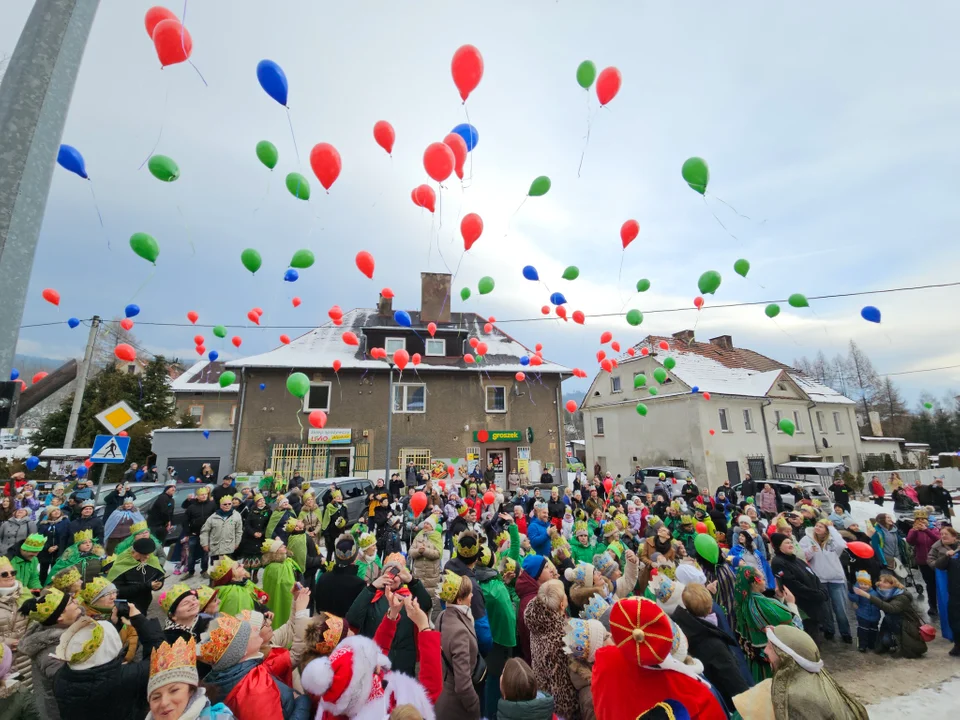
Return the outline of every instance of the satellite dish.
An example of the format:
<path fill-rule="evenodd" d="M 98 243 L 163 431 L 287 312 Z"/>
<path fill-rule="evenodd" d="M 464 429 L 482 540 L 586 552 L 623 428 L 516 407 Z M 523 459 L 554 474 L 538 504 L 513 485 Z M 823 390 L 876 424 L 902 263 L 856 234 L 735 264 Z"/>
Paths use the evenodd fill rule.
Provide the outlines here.
<path fill-rule="evenodd" d="M 825 448 L 829 448 L 828 440 L 825 438 L 822 439 L 823 447 Z"/>

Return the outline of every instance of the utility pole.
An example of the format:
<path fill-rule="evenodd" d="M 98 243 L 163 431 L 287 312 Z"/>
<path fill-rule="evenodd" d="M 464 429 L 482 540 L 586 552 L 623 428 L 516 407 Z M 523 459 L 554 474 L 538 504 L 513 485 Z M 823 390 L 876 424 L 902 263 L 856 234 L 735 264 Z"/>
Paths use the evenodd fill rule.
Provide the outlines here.
<path fill-rule="evenodd" d="M 73 447 L 76 431 L 94 348 L 99 326 L 101 321 L 100 317 L 95 315 L 92 319 L 86 347 L 82 363 L 77 376 L 77 381 L 70 415 L 63 445 L 64 449 L 69 449 Z"/>
<path fill-rule="evenodd" d="M 52 176 L 75 82 L 99 0 L 36 0 L 0 84 L 0 196 L 0 306 L 5 310 L 0 316 L 0 377 L 7 377 L 12 367 L 30 277 Z"/>
<path fill-rule="evenodd" d="M 384 476 L 385 484 L 389 484 L 392 440 L 392 417 L 394 409 L 393 372 L 394 364 L 389 362 L 388 407 L 387 432 L 386 435 L 386 455 L 385 472 Z"/>

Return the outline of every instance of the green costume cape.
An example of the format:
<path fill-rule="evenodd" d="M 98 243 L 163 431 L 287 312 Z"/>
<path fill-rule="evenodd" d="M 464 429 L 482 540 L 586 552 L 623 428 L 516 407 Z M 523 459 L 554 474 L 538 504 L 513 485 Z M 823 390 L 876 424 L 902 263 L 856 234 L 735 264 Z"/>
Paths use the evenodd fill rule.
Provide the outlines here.
<path fill-rule="evenodd" d="M 516 614 L 511 596 L 501 576 L 497 575 L 479 584 L 484 600 L 492 637 L 494 643 L 508 648 L 516 646 Z"/>
<path fill-rule="evenodd" d="M 127 571 L 138 567 L 140 564 L 133 556 L 131 549 L 117 555 L 107 574 L 107 579 L 113 582 L 121 575 Z M 145 564 L 155 568 L 163 574 L 163 567 L 160 561 L 155 555 L 151 554 Z"/>
<path fill-rule="evenodd" d="M 443 537 L 439 531 L 435 530 L 426 535 L 426 537 L 442 555 L 444 542 Z M 428 531 L 422 529 L 417 535 L 414 541 L 422 535 Z"/>
<path fill-rule="evenodd" d="M 38 590 L 42 587 L 39 577 L 39 563 L 36 557 L 32 558 L 28 560 L 18 553 L 16 556 L 11 559 L 11 563 L 17 574 L 16 579 L 20 582 L 22 586 L 31 590 Z"/>
<path fill-rule="evenodd" d="M 374 565 L 382 571 L 382 562 L 378 556 L 374 556 L 373 561 L 369 563 L 359 558 L 363 556 L 358 556 L 358 559 L 355 561 L 357 569 L 357 575 L 369 583 L 378 577 L 380 573 L 376 573 L 376 577 L 372 578 L 368 578 L 368 570 L 371 565 Z"/>
<path fill-rule="evenodd" d="M 323 512 L 318 506 L 313 509 L 312 510 L 302 509 L 297 518 L 304 521 L 305 527 L 308 530 L 320 526 L 322 530 Z"/>
<path fill-rule="evenodd" d="M 303 532 L 298 533 L 290 533 L 288 539 L 287 546 L 290 556 L 295 560 L 299 570 L 302 574 L 306 568 L 307 548 L 307 535 Z"/>
<path fill-rule="evenodd" d="M 63 569 L 76 565 L 85 583 L 92 579 L 91 574 L 99 574 L 99 563 L 105 555 L 103 548 L 95 543 L 90 554 L 82 554 L 78 547 L 80 543 L 74 543 L 59 557 L 50 570 L 47 579 L 47 585 L 51 583 L 54 576 Z M 91 561 L 98 561 L 89 575 L 86 568 Z"/>
<path fill-rule="evenodd" d="M 296 581 L 296 573 L 299 568 L 296 561 L 289 557 L 281 562 L 272 562 L 264 567 L 262 585 L 264 591 L 270 596 L 267 605 L 274 616 L 272 625 L 275 629 L 281 627 L 290 618 L 293 600 L 292 592 Z"/>
<path fill-rule="evenodd" d="M 338 514 L 344 506 L 342 504 L 337 504 L 332 501 L 325 506 L 321 522 L 321 531 L 326 533 L 331 522 Z M 333 522 L 337 530 L 342 530 L 346 523 L 346 520 L 339 524 L 339 518 Z M 360 527 L 362 531 L 364 526 L 360 523 L 356 523 L 355 527 Z"/>
<path fill-rule="evenodd" d="M 269 539 L 274 537 L 274 532 L 281 519 L 286 517 L 289 512 L 290 517 L 294 517 L 291 509 L 278 510 L 278 509 L 273 511 L 268 522 L 265 534 L 265 538 Z"/>
<path fill-rule="evenodd" d="M 131 548 L 136 539 L 136 535 L 130 535 L 118 544 L 115 549 L 115 553 L 119 554 Z M 149 537 L 154 543 L 157 548 L 162 548 L 162 543 L 151 533 Z"/>
<path fill-rule="evenodd" d="M 245 610 L 255 610 L 257 588 L 249 579 L 240 584 L 232 583 L 218 587 L 218 597 L 220 601 L 220 613 L 227 615 L 236 615 Z"/>

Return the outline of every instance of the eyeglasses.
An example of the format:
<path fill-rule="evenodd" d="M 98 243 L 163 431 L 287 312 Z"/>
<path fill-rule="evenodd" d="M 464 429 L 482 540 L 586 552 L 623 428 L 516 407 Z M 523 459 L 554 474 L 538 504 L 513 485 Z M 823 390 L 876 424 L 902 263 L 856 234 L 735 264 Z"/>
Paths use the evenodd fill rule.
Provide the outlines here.
<path fill-rule="evenodd" d="M 0 579 L 15 578 L 17 573 L 14 569 L 10 571 L 6 571 L 0 572 Z"/>

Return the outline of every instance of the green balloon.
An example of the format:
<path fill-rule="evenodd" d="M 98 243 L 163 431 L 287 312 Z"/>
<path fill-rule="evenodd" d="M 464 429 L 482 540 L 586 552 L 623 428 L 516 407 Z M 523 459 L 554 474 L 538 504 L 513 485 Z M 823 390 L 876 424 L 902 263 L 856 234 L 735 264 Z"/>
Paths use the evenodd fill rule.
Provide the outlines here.
<path fill-rule="evenodd" d="M 795 432 L 795 426 L 793 422 L 787 418 L 782 418 L 778 424 L 778 428 L 783 432 L 787 434 L 792 437 Z"/>
<path fill-rule="evenodd" d="M 746 277 L 750 269 L 750 264 L 748 260 L 742 258 L 737 260 L 734 264 L 734 268 L 735 272 L 743 277 Z"/>
<path fill-rule="evenodd" d="M 139 256 L 155 264 L 159 254 L 159 247 L 157 241 L 148 234 L 139 232 L 134 234 L 130 237 L 129 243 L 133 251 Z"/>
<path fill-rule="evenodd" d="M 779 305 L 775 304 L 770 304 L 766 306 L 764 311 L 767 316 L 772 319 L 780 314 L 780 309 Z"/>
<path fill-rule="evenodd" d="M 468 287 L 463 287 L 460 292 L 461 300 L 466 301 L 471 295 L 471 291 Z"/>
<path fill-rule="evenodd" d="M 721 284 L 721 275 L 716 271 L 710 270 L 703 273 L 700 277 L 698 283 L 699 290 L 703 294 L 714 294 Z"/>
<path fill-rule="evenodd" d="M 636 407 L 636 412 L 642 416 L 646 416 L 648 411 L 646 405 L 642 403 L 638 403 Z"/>
<path fill-rule="evenodd" d="M 636 287 L 637 291 L 642 293 L 646 291 L 650 288 L 651 284 L 649 280 L 645 278 L 638 280 Z"/>
<path fill-rule="evenodd" d="M 634 378 L 634 387 L 638 389 L 645 386 L 647 381 L 645 374 L 639 373 Z"/>
<path fill-rule="evenodd" d="M 664 367 L 668 370 L 672 370 L 676 365 L 676 360 L 672 357 L 667 357 L 664 361 Z"/>
<path fill-rule="evenodd" d="M 494 280 L 489 276 L 483 276 L 478 283 L 478 290 L 481 295 L 485 295 L 488 294 L 494 290 L 495 284 Z"/>
<path fill-rule="evenodd" d="M 568 280 L 574 280 L 578 278 L 580 271 L 576 266 L 568 266 L 563 273 L 562 278 Z"/>
<path fill-rule="evenodd" d="M 698 533 L 694 540 L 695 550 L 701 557 L 712 564 L 717 564 L 719 557 L 719 547 L 715 539 L 707 533 Z"/>
<path fill-rule="evenodd" d="M 236 376 L 234 372 L 229 370 L 222 373 L 219 378 L 219 384 L 221 388 L 225 388 L 235 383 L 236 381 Z"/>
<path fill-rule="evenodd" d="M 227 331 L 225 327 L 221 325 L 216 325 L 212 331 L 215 336 L 222 339 L 226 337 Z"/>
<path fill-rule="evenodd" d="M 308 180 L 302 175 L 295 172 L 290 172 L 286 178 L 286 186 L 289 192 L 295 197 L 302 200 L 309 200 L 310 196 L 310 186 Z"/>
<path fill-rule="evenodd" d="M 658 389 L 654 386 L 648 387 L 648 391 L 651 396 L 656 396 L 658 393 Z"/>
<path fill-rule="evenodd" d="M 595 80 L 597 72 L 596 65 L 591 60 L 584 60 L 578 67 L 576 73 L 577 83 L 584 89 L 589 89 L 593 84 Z"/>
<path fill-rule="evenodd" d="M 659 367 L 655 369 L 654 374 L 655 379 L 658 383 L 662 384 L 667 380 L 667 374 L 663 367 Z"/>
<path fill-rule="evenodd" d="M 809 303 L 804 295 L 799 293 L 794 293 L 788 298 L 788 302 L 791 307 L 798 308 L 809 307 Z"/>
<path fill-rule="evenodd" d="M 538 176 L 532 183 L 527 195 L 536 197 L 545 195 L 551 189 L 551 180 L 546 176 Z"/>
<path fill-rule="evenodd" d="M 709 171 L 706 163 L 702 158 L 696 157 L 692 157 L 685 161 L 682 167 L 682 177 L 687 182 L 690 187 L 702 195 L 705 193 L 709 179 Z"/>
<path fill-rule="evenodd" d="M 303 373 L 297 372 L 290 375 L 286 381 L 286 387 L 291 394 L 298 398 L 303 398 L 309 391 L 310 384 L 308 377 Z"/>
<path fill-rule="evenodd" d="M 180 175 L 180 171 L 178 166 L 174 160 L 164 155 L 152 155 L 148 161 L 148 168 L 152 175 L 163 182 L 172 182 L 178 179 Z"/>
<path fill-rule="evenodd" d="M 252 273 L 256 273 L 260 268 L 262 264 L 262 259 L 260 254 L 256 249 L 248 248 L 241 252 L 241 261 L 245 268 Z"/>
<path fill-rule="evenodd" d="M 313 252 L 307 249 L 301 249 L 296 251 L 291 260 L 290 266 L 294 268 L 305 269 L 311 267 L 315 261 L 315 257 Z"/>
<path fill-rule="evenodd" d="M 632 326 L 638 326 L 643 322 L 643 316 L 640 310 L 633 309 L 627 312 L 626 317 L 627 322 Z"/>
<path fill-rule="evenodd" d="M 929 409 L 928 410 L 933 408 L 933 404 L 930 402 L 924 402 L 923 405 L 925 409 Z"/>
<path fill-rule="evenodd" d="M 269 141 L 263 140 L 256 145 L 256 154 L 261 163 L 270 169 L 274 169 L 278 162 L 278 151 L 275 145 Z"/>

